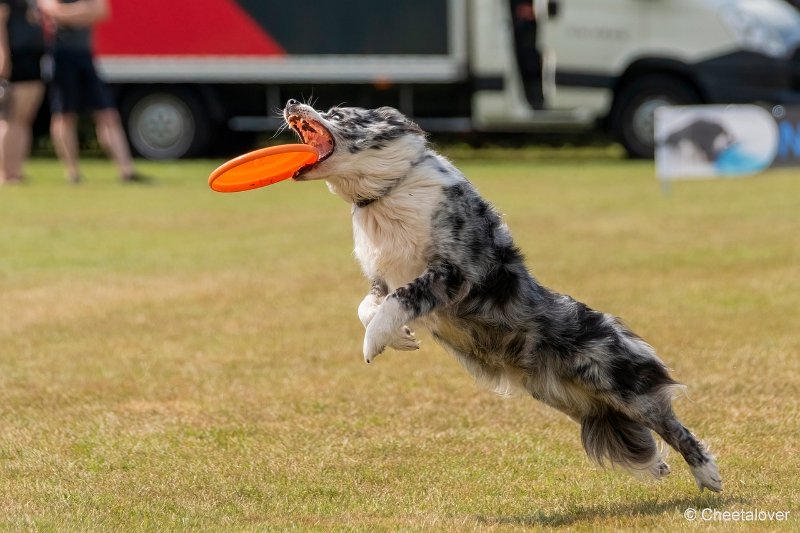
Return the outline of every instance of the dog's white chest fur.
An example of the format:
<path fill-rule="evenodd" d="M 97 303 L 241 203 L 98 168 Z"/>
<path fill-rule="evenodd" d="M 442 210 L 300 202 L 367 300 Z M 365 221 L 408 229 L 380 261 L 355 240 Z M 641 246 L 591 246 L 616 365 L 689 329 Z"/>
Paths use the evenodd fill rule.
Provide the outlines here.
<path fill-rule="evenodd" d="M 427 265 L 431 242 L 431 223 L 433 211 L 442 199 L 441 185 L 437 183 L 422 183 L 409 180 L 391 195 L 364 208 L 355 208 L 353 215 L 353 226 L 355 253 L 366 276 L 370 279 L 383 279 L 391 290 L 403 286 L 423 273 Z"/>

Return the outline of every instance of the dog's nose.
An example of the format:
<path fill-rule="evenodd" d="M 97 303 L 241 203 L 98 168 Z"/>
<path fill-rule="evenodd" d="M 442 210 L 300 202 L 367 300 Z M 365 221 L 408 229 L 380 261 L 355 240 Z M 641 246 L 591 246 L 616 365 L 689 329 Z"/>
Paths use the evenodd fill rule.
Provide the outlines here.
<path fill-rule="evenodd" d="M 297 100 L 293 99 L 289 99 L 287 102 L 287 107 L 294 106 L 298 105 L 299 103 Z"/>

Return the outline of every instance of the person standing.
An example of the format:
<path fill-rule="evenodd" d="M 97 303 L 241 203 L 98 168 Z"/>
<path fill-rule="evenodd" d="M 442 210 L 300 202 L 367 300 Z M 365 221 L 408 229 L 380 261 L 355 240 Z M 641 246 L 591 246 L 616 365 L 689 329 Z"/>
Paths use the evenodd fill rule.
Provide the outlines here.
<path fill-rule="evenodd" d="M 538 17 L 537 12 L 539 8 L 535 0 L 509 0 L 515 55 L 526 98 L 531 106 L 535 109 L 542 109 L 544 105 L 542 67 L 542 57 L 538 47 L 537 36 Z"/>
<path fill-rule="evenodd" d="M 35 4 L 26 0 L 0 0 L 0 104 L 2 115 L 0 119 L 0 184 L 11 184 L 23 182 L 22 166 L 30 150 L 32 134 L 32 126 L 44 96 L 44 85 L 41 79 L 40 66 L 45 47 L 43 34 Z"/>
<path fill-rule="evenodd" d="M 99 76 L 95 67 L 92 40 L 92 27 L 110 16 L 110 7 L 107 0 L 38 0 L 39 10 L 54 22 L 56 27 L 53 45 L 53 71 L 50 83 L 51 133 L 56 151 L 66 169 L 68 181 L 78 183 L 81 179 L 79 164 L 79 143 L 77 129 L 79 113 L 87 108 L 92 111 L 99 143 L 117 166 L 122 182 L 143 181 L 143 177 L 136 173 L 118 111 L 109 88 Z"/>

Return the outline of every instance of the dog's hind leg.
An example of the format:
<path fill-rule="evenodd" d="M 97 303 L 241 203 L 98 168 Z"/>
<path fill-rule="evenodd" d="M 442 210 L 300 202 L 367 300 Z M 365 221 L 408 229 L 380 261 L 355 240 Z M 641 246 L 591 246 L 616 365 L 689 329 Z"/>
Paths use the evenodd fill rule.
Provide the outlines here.
<path fill-rule="evenodd" d="M 718 493 L 722 489 L 722 482 L 713 456 L 707 449 L 706 445 L 693 434 L 678 420 L 673 411 L 671 403 L 675 389 L 681 386 L 673 381 L 670 383 L 665 381 L 645 392 L 626 400 L 618 396 L 616 402 L 627 416 L 649 429 L 654 431 L 670 446 L 681 454 L 689 466 L 700 489 L 707 488 Z"/>
<path fill-rule="evenodd" d="M 669 445 L 681 453 L 690 468 L 700 490 L 707 488 L 712 491 L 719 493 L 722 489 L 722 481 L 713 456 L 707 449 L 706 445 L 684 426 L 675 416 L 670 408 L 667 414 L 651 426 Z"/>
<path fill-rule="evenodd" d="M 672 379 L 663 363 L 658 359 L 650 346 L 630 332 L 620 329 L 618 348 L 624 356 L 615 360 L 611 379 L 616 385 L 610 392 L 609 401 L 627 416 L 638 423 L 654 431 L 683 456 L 690 468 L 700 489 L 706 488 L 718 492 L 722 490 L 722 482 L 713 457 L 708 451 L 704 443 L 698 439 L 676 419 L 672 407 L 673 392 L 681 386 Z"/>
<path fill-rule="evenodd" d="M 675 384 L 653 388 L 649 393 L 643 394 L 626 403 L 625 410 L 627 415 L 655 432 L 670 446 L 681 454 L 689 466 L 700 490 L 707 488 L 712 491 L 718 492 L 722 490 L 722 481 L 713 456 L 708 450 L 705 444 L 686 428 L 676 417 L 671 404 L 674 391 L 679 385 Z"/>

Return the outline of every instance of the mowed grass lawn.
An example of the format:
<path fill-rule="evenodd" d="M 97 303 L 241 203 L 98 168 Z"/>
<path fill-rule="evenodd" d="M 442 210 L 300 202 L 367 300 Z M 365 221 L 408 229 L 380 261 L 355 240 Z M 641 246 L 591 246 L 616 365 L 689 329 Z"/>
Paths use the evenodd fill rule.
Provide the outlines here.
<path fill-rule="evenodd" d="M 361 356 L 363 330 L 355 311 L 368 287 L 352 255 L 349 207 L 318 183 L 284 183 L 256 191 L 228 195 L 210 192 L 205 181 L 219 160 L 139 165 L 157 181 L 151 186 L 121 186 L 107 161 L 86 161 L 84 184 L 68 186 L 55 160 L 34 160 L 28 166 L 29 184 L 0 189 L 0 530 L 254 530 L 282 528 L 376 530 L 498 530 L 510 528 L 574 528 L 582 530 L 798 529 L 800 517 L 800 171 L 785 170 L 747 179 L 676 183 L 666 196 L 655 179 L 652 166 L 596 153 L 545 151 L 455 152 L 454 161 L 504 215 L 534 274 L 546 285 L 620 317 L 654 345 L 689 393 L 675 404 L 680 418 L 716 452 L 726 488 L 722 494 L 699 493 L 682 458 L 671 453 L 672 475 L 660 483 L 638 481 L 621 471 L 595 468 L 581 450 L 578 425 L 526 396 L 504 400 L 481 388 L 424 333 L 418 353 L 388 352 L 368 367 Z M 745 523 L 686 521 L 685 509 L 789 511 L 789 520 Z"/>

